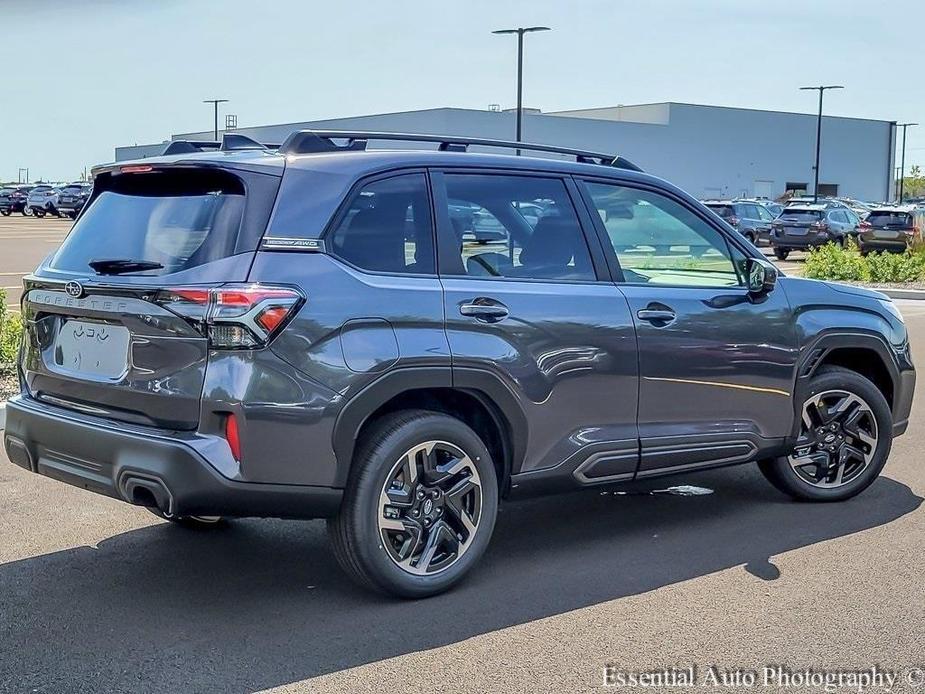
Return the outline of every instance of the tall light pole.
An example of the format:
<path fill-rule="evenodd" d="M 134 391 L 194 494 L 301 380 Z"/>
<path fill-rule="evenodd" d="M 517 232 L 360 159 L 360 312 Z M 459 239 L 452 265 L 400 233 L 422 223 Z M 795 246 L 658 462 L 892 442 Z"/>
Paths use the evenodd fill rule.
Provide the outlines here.
<path fill-rule="evenodd" d="M 906 146 L 906 129 L 909 127 L 917 126 L 917 123 L 896 123 L 897 128 L 901 127 L 903 130 L 902 147 L 901 162 L 900 177 L 899 202 L 902 205 L 904 193 L 904 178 L 905 170 L 904 165 Z"/>
<path fill-rule="evenodd" d="M 818 86 L 810 86 L 800 87 L 801 90 L 819 90 L 819 105 L 817 123 L 815 161 L 814 197 L 814 202 L 818 202 L 819 175 L 821 136 L 822 113 L 823 101 L 823 94 L 825 90 L 836 89 L 843 89 L 844 87 L 840 85 L 822 85 Z"/>
<path fill-rule="evenodd" d="M 529 27 L 521 27 L 509 29 L 496 30 L 491 33 L 496 34 L 516 34 L 518 41 L 517 87 L 516 139 L 517 143 L 522 141 L 522 115 L 523 111 L 522 100 L 523 46 L 523 38 L 526 33 L 545 31 L 549 31 L 550 27 L 538 26 L 533 26 Z M 520 155 L 520 150 L 517 150 L 517 154 Z"/>
<path fill-rule="evenodd" d="M 225 103 L 229 101 L 228 99 L 211 99 L 209 100 L 204 100 L 203 103 L 209 104 L 213 104 L 214 108 L 214 137 L 215 141 L 218 141 L 218 133 L 219 129 L 218 124 L 218 108 L 220 103 Z"/>

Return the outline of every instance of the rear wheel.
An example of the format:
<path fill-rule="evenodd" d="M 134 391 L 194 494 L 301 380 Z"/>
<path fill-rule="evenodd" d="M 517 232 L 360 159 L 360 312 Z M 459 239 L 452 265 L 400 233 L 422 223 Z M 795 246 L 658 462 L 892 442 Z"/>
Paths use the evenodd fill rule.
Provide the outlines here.
<path fill-rule="evenodd" d="M 789 255 L 790 251 L 788 248 L 774 247 L 774 253 L 775 257 L 779 260 L 786 260 Z"/>
<path fill-rule="evenodd" d="M 42 218 L 44 217 L 46 213 L 44 209 L 40 208 L 34 208 L 33 211 L 34 216 L 39 217 L 37 218 Z"/>
<path fill-rule="evenodd" d="M 750 232 L 746 232 L 744 235 L 747 240 L 752 244 L 755 245 L 756 243 L 756 237 L 754 233 Z"/>
<path fill-rule="evenodd" d="M 373 426 L 358 448 L 342 506 L 337 517 L 327 523 L 338 563 L 360 585 L 400 597 L 419 598 L 441 593 L 462 579 L 475 565 L 488 545 L 496 518 L 498 499 L 497 477 L 489 451 L 475 432 L 461 421 L 450 416 L 424 411 L 404 411 L 387 416 Z"/>
<path fill-rule="evenodd" d="M 813 501 L 838 501 L 850 498 L 864 490 L 876 479 L 886 462 L 892 443 L 892 418 L 889 406 L 883 395 L 875 385 L 855 372 L 838 367 L 823 367 L 811 381 L 802 405 L 800 432 L 795 448 L 789 456 L 761 462 L 759 466 L 766 478 L 781 491 L 797 499 Z"/>
<path fill-rule="evenodd" d="M 2 209 L 4 210 L 0 210 L 0 215 L 6 216 L 10 216 L 11 212 L 11 211 L 7 209 Z"/>

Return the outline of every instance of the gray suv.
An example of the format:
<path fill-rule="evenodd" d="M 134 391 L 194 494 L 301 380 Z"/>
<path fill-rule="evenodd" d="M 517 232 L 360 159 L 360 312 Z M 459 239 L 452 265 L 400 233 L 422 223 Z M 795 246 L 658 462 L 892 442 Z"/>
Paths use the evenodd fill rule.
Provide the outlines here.
<path fill-rule="evenodd" d="M 867 290 L 779 275 L 757 250 L 690 195 L 613 155 L 520 144 L 522 151 L 553 151 L 560 159 L 466 152 L 467 146 L 514 148 L 511 142 L 378 133 L 302 132 L 271 148 L 234 135 L 221 143 L 172 143 L 164 157 L 95 168 L 92 194 L 64 243 L 25 280 L 22 308 L 26 329 L 19 362 L 21 390 L 9 403 L 4 446 L 14 465 L 142 507 L 178 524 L 205 528 L 231 516 L 326 518 L 338 562 L 358 583 L 394 595 L 419 598 L 445 590 L 466 575 L 487 548 L 502 498 L 629 483 L 726 465 L 756 463 L 774 486 L 798 500 L 837 501 L 857 495 L 875 480 L 887 460 L 893 438 L 906 430 L 915 379 L 903 318 L 886 297 Z M 374 140 L 436 142 L 437 150 L 388 151 L 365 148 Z M 494 234 L 478 238 L 453 218 L 463 208 Z"/>

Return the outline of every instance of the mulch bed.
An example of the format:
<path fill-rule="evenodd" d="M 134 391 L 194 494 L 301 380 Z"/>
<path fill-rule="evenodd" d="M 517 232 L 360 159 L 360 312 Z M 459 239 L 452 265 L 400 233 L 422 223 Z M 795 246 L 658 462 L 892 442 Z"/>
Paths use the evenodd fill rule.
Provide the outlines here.
<path fill-rule="evenodd" d="M 5 400 L 14 394 L 19 392 L 19 387 L 16 376 L 15 371 L 11 368 L 0 366 L 0 401 Z"/>

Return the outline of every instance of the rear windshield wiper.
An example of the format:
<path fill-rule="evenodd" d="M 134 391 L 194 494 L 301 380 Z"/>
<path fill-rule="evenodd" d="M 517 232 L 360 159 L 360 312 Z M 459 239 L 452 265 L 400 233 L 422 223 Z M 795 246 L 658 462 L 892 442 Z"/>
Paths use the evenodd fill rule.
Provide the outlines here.
<path fill-rule="evenodd" d="M 163 265 L 157 262 L 151 261 L 127 259 L 102 259 L 88 262 L 88 265 L 99 274 L 112 275 L 134 272 L 162 269 Z"/>

